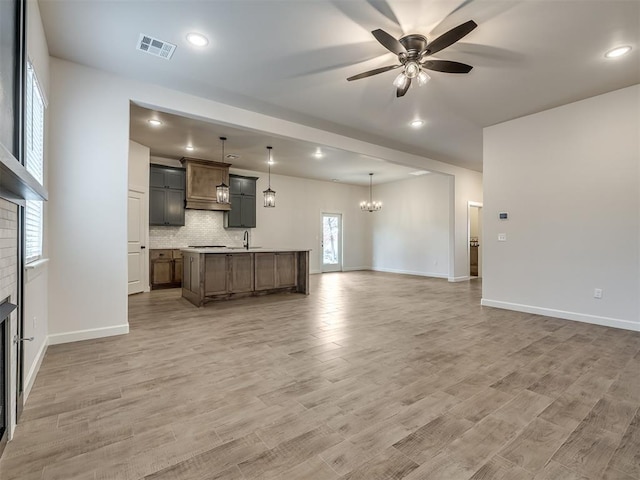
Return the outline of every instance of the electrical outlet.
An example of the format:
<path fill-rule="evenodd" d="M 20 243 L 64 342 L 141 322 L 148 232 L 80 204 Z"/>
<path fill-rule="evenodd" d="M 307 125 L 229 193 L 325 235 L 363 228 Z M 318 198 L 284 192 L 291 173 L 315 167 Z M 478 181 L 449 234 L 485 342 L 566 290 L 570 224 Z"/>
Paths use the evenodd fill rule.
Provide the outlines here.
<path fill-rule="evenodd" d="M 601 299 L 603 295 L 603 290 L 599 288 L 595 288 L 594 291 L 594 298 L 599 299 Z"/>
<path fill-rule="evenodd" d="M 499 233 L 498 236 L 498 241 L 505 241 L 507 240 L 507 236 L 506 233 Z"/>

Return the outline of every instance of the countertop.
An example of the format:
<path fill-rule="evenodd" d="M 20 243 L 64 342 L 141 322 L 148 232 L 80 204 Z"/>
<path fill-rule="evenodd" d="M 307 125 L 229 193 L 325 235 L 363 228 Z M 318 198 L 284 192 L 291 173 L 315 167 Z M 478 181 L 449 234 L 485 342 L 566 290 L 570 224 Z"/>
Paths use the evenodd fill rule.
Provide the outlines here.
<path fill-rule="evenodd" d="M 259 253 L 261 252 L 266 253 L 289 252 L 307 252 L 312 250 L 310 249 L 288 248 L 277 248 L 257 247 L 249 248 L 248 250 L 242 247 L 229 248 L 227 247 L 221 248 L 220 246 L 215 248 L 182 248 L 181 251 L 196 253 L 224 254 L 237 253 Z"/>

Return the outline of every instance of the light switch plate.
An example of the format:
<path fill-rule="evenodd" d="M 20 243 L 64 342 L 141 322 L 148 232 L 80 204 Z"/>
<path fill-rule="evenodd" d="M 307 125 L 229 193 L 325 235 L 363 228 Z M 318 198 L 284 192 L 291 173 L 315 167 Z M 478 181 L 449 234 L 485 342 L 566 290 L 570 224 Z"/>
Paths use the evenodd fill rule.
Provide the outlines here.
<path fill-rule="evenodd" d="M 505 241 L 507 240 L 507 236 L 506 233 L 499 233 L 498 236 L 498 241 Z"/>

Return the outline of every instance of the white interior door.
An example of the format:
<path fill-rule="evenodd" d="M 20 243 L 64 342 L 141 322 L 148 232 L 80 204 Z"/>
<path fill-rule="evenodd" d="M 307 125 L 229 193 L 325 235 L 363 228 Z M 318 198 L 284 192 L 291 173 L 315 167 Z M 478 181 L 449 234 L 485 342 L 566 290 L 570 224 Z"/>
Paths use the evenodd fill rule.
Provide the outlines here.
<path fill-rule="evenodd" d="M 334 214 L 324 213 L 322 216 L 322 270 L 324 272 L 333 272 L 342 270 L 342 218 L 341 214 Z"/>
<path fill-rule="evenodd" d="M 146 219 L 145 196 L 144 192 L 130 189 L 128 193 L 128 294 L 140 293 L 144 291 L 144 286 L 146 267 L 146 246 L 144 245 L 146 228 Z"/>

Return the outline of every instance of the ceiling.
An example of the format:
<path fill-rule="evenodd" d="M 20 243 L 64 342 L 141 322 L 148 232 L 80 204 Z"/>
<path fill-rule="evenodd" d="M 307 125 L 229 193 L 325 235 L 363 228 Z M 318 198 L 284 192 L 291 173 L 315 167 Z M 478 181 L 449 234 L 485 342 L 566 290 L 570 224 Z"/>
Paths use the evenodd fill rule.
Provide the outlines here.
<path fill-rule="evenodd" d="M 190 157 L 229 163 L 235 168 L 264 172 L 268 172 L 268 146 L 272 147 L 272 173 L 297 177 L 359 185 L 369 185 L 369 173 L 374 173 L 373 183 L 377 184 L 406 179 L 420 171 L 375 158 L 290 138 L 276 137 L 260 132 L 226 126 L 149 109 L 131 103 L 130 116 L 130 139 L 150 148 L 152 156 L 176 159 Z M 161 126 L 154 126 L 149 123 L 150 119 L 162 121 Z M 223 159 L 221 137 L 226 137 Z M 193 146 L 193 151 L 185 150 L 187 145 Z M 227 158 L 231 154 L 238 158 Z M 318 150 L 321 155 L 316 157 Z"/>
<path fill-rule="evenodd" d="M 51 55 L 78 63 L 392 148 L 472 169 L 482 171 L 482 131 L 484 127 L 640 82 L 640 1 L 547 0 L 391 0 L 282 1 L 237 0 L 181 1 L 39 0 L 43 22 Z M 403 98 L 395 98 L 394 71 L 347 83 L 348 76 L 396 62 L 396 57 L 387 51 L 371 36 L 371 30 L 381 28 L 395 36 L 410 33 L 424 33 L 430 40 L 471 18 L 480 26 L 460 41 L 433 57 L 472 64 L 474 68 L 467 76 L 433 72 L 431 82 L 420 88 L 412 86 Z M 178 45 L 169 61 L 135 50 L 141 32 Z M 604 59 L 604 52 L 622 43 L 635 47 L 629 55 L 616 59 Z M 190 47 L 185 38 L 188 32 L 202 32 L 211 42 L 203 48 Z M 422 129 L 409 128 L 408 122 L 419 117 L 427 122 Z"/>

